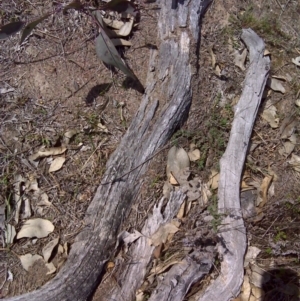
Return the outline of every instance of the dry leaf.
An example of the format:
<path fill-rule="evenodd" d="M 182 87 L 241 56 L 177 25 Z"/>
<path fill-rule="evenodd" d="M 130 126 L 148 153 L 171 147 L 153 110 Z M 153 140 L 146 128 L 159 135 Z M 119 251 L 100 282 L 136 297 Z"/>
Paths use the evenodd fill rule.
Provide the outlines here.
<path fill-rule="evenodd" d="M 264 56 L 266 56 L 271 55 L 271 52 L 269 50 L 265 49 L 264 52 Z"/>
<path fill-rule="evenodd" d="M 282 81 L 276 78 L 272 77 L 267 80 L 267 84 L 273 91 L 280 92 L 284 94 L 286 91 L 282 84 Z"/>
<path fill-rule="evenodd" d="M 272 128 L 278 128 L 279 124 L 279 118 L 276 118 L 276 112 L 277 110 L 275 106 L 270 104 L 267 102 L 264 109 L 262 114 L 262 118 L 266 120 Z"/>
<path fill-rule="evenodd" d="M 247 48 L 245 48 L 242 52 L 241 54 L 239 51 L 235 51 L 234 56 L 234 62 L 235 66 L 239 67 L 243 72 L 246 68 L 245 67 L 245 62 L 247 55 Z"/>
<path fill-rule="evenodd" d="M 19 256 L 19 258 L 23 267 L 27 272 L 31 266 L 37 261 L 39 260 L 43 260 L 42 256 L 38 255 L 33 255 L 29 253 L 24 255 Z"/>
<path fill-rule="evenodd" d="M 293 58 L 292 61 L 296 66 L 300 67 L 300 55 L 299 57 Z"/>
<path fill-rule="evenodd" d="M 22 183 L 24 183 L 26 182 L 24 178 L 19 174 L 17 174 L 14 179 L 14 185 L 13 183 L 14 189 L 14 201 L 16 205 L 14 218 L 16 223 L 18 223 L 19 219 L 19 216 L 22 203 L 22 196 L 23 192 Z"/>
<path fill-rule="evenodd" d="M 158 246 L 161 244 L 166 242 L 168 238 L 169 234 L 173 234 L 177 232 L 179 229 L 172 223 L 168 223 L 159 227 L 159 228 L 151 237 L 151 245 Z"/>
<path fill-rule="evenodd" d="M 261 185 L 259 189 L 259 195 L 257 199 L 256 206 L 258 206 L 261 208 L 267 203 L 268 197 L 268 190 L 273 179 L 273 175 L 267 175 L 263 180 Z"/>
<path fill-rule="evenodd" d="M 300 107 L 300 99 L 297 99 L 295 102 L 296 106 L 299 107 Z"/>
<path fill-rule="evenodd" d="M 123 25 L 119 30 L 118 33 L 117 31 L 118 36 L 127 36 L 131 33 L 134 21 L 134 18 L 130 18 L 130 20 Z"/>
<path fill-rule="evenodd" d="M 49 198 L 47 194 L 43 192 L 39 195 L 40 200 L 37 204 L 37 205 L 42 206 L 51 206 L 52 204 L 49 200 Z"/>
<path fill-rule="evenodd" d="M 184 217 L 185 213 L 186 201 L 184 201 L 181 205 L 178 213 L 177 216 L 178 219 L 182 219 Z"/>
<path fill-rule="evenodd" d="M 250 278 L 251 283 L 255 285 L 257 287 L 261 288 L 264 284 L 270 280 L 270 274 L 265 272 L 263 269 L 258 266 L 254 264 L 251 264 L 250 266 L 252 272 Z"/>
<path fill-rule="evenodd" d="M 104 17 L 102 18 L 105 24 L 110 27 L 114 29 L 118 29 L 122 28 L 122 25 L 123 27 L 125 23 L 123 21 L 115 20 L 114 20 L 107 18 Z"/>
<path fill-rule="evenodd" d="M 292 153 L 296 145 L 297 141 L 297 136 L 294 134 L 292 134 L 289 139 L 289 141 L 284 142 L 283 147 L 280 148 L 278 152 L 279 152 L 280 155 L 287 157 Z"/>
<path fill-rule="evenodd" d="M 63 144 L 65 144 L 66 145 L 70 143 L 70 141 L 74 135 L 75 135 L 79 132 L 76 130 L 70 130 L 66 132 L 65 131 L 63 138 Z"/>
<path fill-rule="evenodd" d="M 188 153 L 188 154 L 190 161 L 194 162 L 195 161 L 199 160 L 201 157 L 200 150 L 198 149 L 193 149 L 195 150 L 190 150 Z"/>
<path fill-rule="evenodd" d="M 66 157 L 58 157 L 54 159 L 51 164 L 49 168 L 49 173 L 57 171 L 61 169 L 66 159 L 64 158 Z"/>
<path fill-rule="evenodd" d="M 219 65 L 217 63 L 215 69 L 215 73 L 219 78 L 221 75 L 221 69 Z"/>
<path fill-rule="evenodd" d="M 53 252 L 54 248 L 58 245 L 59 239 L 60 238 L 57 238 L 53 240 L 48 243 L 42 250 L 42 252 L 45 262 L 48 262 Z"/>
<path fill-rule="evenodd" d="M 244 279 L 242 287 L 242 291 L 240 295 L 239 296 L 241 301 L 248 301 L 251 293 L 251 288 L 249 278 L 246 274 L 244 277 Z"/>
<path fill-rule="evenodd" d="M 207 184 L 209 188 L 213 189 L 213 190 L 218 188 L 218 186 L 220 175 L 218 171 L 212 170 L 210 178 Z"/>
<path fill-rule="evenodd" d="M 167 199 L 169 199 L 170 195 L 170 194 L 173 190 L 173 186 L 167 181 L 164 183 L 163 190 L 163 196 Z"/>
<path fill-rule="evenodd" d="M 293 167 L 293 168 L 295 171 L 300 172 L 300 157 L 294 154 L 292 154 L 291 160 L 287 162 Z"/>
<path fill-rule="evenodd" d="M 168 179 L 170 179 L 171 174 L 177 178 L 179 176 L 190 166 L 190 161 L 188 155 L 184 149 L 182 148 L 178 148 L 174 146 L 169 150 L 167 158 L 167 166 L 166 171 Z"/>
<path fill-rule="evenodd" d="M 30 217 L 31 217 L 32 214 L 31 209 L 30 200 L 26 197 L 24 197 L 23 200 L 23 204 L 22 208 L 21 217 L 22 219 L 26 219 Z"/>
<path fill-rule="evenodd" d="M 42 238 L 48 236 L 54 229 L 54 225 L 49 221 L 45 219 L 37 218 L 26 221 L 17 235 L 17 239 L 23 238 L 25 237 L 34 238 L 32 237 Z"/>
<path fill-rule="evenodd" d="M 264 298 L 263 298 L 265 294 L 263 289 L 255 286 L 252 286 L 252 291 L 251 289 L 252 294 L 255 298 L 256 301 L 263 301 Z"/>
<path fill-rule="evenodd" d="M 209 50 L 211 57 L 211 64 L 213 69 L 215 69 L 216 63 L 216 58 L 212 48 L 209 49 Z"/>
<path fill-rule="evenodd" d="M 47 267 L 48 271 L 46 274 L 46 275 L 50 275 L 56 272 L 56 268 L 52 262 L 48 263 L 46 263 L 45 266 Z"/>
<path fill-rule="evenodd" d="M 97 124 L 98 129 L 102 132 L 108 133 L 109 132 L 106 126 L 100 122 Z"/>
<path fill-rule="evenodd" d="M 248 263 L 253 263 L 253 262 L 260 253 L 261 251 L 260 249 L 254 246 L 249 246 L 247 250 L 247 252 L 245 256 L 244 264 L 244 268 L 245 268 L 250 264 Z"/>
<path fill-rule="evenodd" d="M 179 185 L 178 181 L 176 179 L 172 173 L 171 171 L 170 174 L 169 180 L 170 184 L 175 185 Z"/>
<path fill-rule="evenodd" d="M 64 153 L 67 149 L 65 146 L 60 146 L 62 147 L 54 147 L 52 148 L 39 150 L 38 152 L 30 156 L 29 155 L 29 160 L 32 161 L 34 161 L 40 158 L 41 158 L 53 155 L 59 155 Z"/>

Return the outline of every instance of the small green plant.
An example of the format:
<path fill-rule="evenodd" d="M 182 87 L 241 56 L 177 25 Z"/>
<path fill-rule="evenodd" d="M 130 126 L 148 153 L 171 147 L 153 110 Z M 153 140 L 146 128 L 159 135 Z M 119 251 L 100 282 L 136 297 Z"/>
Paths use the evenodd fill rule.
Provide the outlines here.
<path fill-rule="evenodd" d="M 269 247 L 265 250 L 268 255 L 272 255 L 272 248 Z"/>
<path fill-rule="evenodd" d="M 286 240 L 287 236 L 285 232 L 282 231 L 277 228 L 277 232 L 278 231 L 274 239 L 276 243 L 277 242 L 281 240 Z"/>
<path fill-rule="evenodd" d="M 217 195 L 214 195 L 211 197 L 210 204 L 207 208 L 210 214 L 213 218 L 212 222 L 211 220 L 213 230 L 216 232 L 217 232 L 218 228 L 221 224 L 221 215 L 218 211 L 218 202 Z"/>

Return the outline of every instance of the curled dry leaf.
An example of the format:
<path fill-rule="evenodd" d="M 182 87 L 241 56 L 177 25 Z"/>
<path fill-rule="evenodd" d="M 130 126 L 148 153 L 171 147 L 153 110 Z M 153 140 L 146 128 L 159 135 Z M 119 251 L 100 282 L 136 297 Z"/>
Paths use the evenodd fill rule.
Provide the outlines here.
<path fill-rule="evenodd" d="M 291 165 L 294 170 L 300 173 L 300 157 L 294 154 L 292 154 L 291 160 L 287 162 Z"/>
<path fill-rule="evenodd" d="M 65 131 L 63 138 L 63 144 L 67 145 L 68 143 L 69 145 L 70 141 L 78 132 L 77 130 L 70 130 L 66 132 Z"/>
<path fill-rule="evenodd" d="M 268 79 L 267 84 L 273 91 L 280 92 L 284 94 L 286 91 L 282 84 L 282 81 L 276 78 L 273 77 Z"/>
<path fill-rule="evenodd" d="M 295 105 L 298 107 L 300 107 L 300 99 L 298 99 L 295 101 Z"/>
<path fill-rule="evenodd" d="M 296 66 L 300 67 L 300 55 L 299 57 L 293 58 L 292 61 Z"/>
<path fill-rule="evenodd" d="M 54 159 L 51 164 L 49 168 L 49 173 L 57 171 L 61 169 L 66 159 L 64 158 L 66 157 L 58 157 Z"/>
<path fill-rule="evenodd" d="M 57 239 L 54 239 L 47 244 L 42 250 L 42 252 L 45 262 L 48 262 L 52 255 L 53 251 L 58 244 L 59 240 L 59 238 L 55 238 Z"/>
<path fill-rule="evenodd" d="M 59 155 L 64 153 L 67 149 L 65 146 L 60 146 L 62 147 L 54 147 L 52 148 L 39 150 L 38 152 L 30 156 L 29 155 L 29 160 L 32 161 L 34 161 L 40 158 L 42 158 L 53 155 Z"/>
<path fill-rule="evenodd" d="M 131 33 L 134 22 L 134 18 L 129 18 L 131 19 L 127 22 L 119 29 L 118 34 L 120 36 L 124 36 L 124 37 L 129 35 Z"/>
<path fill-rule="evenodd" d="M 271 52 L 269 50 L 265 49 L 264 52 L 264 56 L 266 56 L 271 55 Z"/>
<path fill-rule="evenodd" d="M 177 226 L 176 226 L 171 222 L 172 223 L 168 223 L 161 226 L 159 228 L 151 237 L 151 245 L 158 246 L 163 243 L 164 243 L 168 240 L 168 236 L 171 234 L 174 234 L 179 230 Z"/>
<path fill-rule="evenodd" d="M 239 51 L 235 51 L 234 56 L 234 62 L 235 66 L 239 67 L 243 72 L 246 68 L 245 67 L 245 62 L 247 55 L 247 48 L 246 48 L 240 53 Z"/>
<path fill-rule="evenodd" d="M 23 202 L 23 204 L 21 212 L 21 219 L 26 219 L 30 217 L 31 217 L 32 213 L 31 211 L 31 207 L 30 200 L 26 197 L 24 197 Z"/>
<path fill-rule="evenodd" d="M 49 221 L 45 219 L 37 218 L 26 221 L 17 235 L 17 239 L 23 238 L 26 237 L 31 238 L 35 237 L 38 238 L 42 238 L 48 236 L 54 229 L 54 225 Z"/>
<path fill-rule="evenodd" d="M 13 187 L 14 185 L 14 201 L 16 205 L 14 218 L 16 223 L 18 223 L 19 219 L 19 216 L 22 203 L 23 187 L 23 183 L 27 182 L 26 181 L 20 174 L 17 174 L 15 177 Z M 10 215 L 10 208 L 8 205 L 7 212 L 8 210 L 8 215 Z"/>
<path fill-rule="evenodd" d="M 288 141 L 284 142 L 283 146 L 278 151 L 280 155 L 287 157 L 292 153 L 295 147 L 297 142 L 297 138 L 296 134 L 292 134 L 289 138 Z"/>
<path fill-rule="evenodd" d="M 211 64 L 213 69 L 215 69 L 216 63 L 216 58 L 212 48 L 209 49 L 209 50 L 211 57 Z"/>
<path fill-rule="evenodd" d="M 268 191 L 270 186 L 273 179 L 273 175 L 267 175 L 262 181 L 262 183 L 259 189 L 259 194 L 257 199 L 256 206 L 258 206 L 261 208 L 267 203 L 268 197 Z"/>
<path fill-rule="evenodd" d="M 27 272 L 29 269 L 36 261 L 40 260 L 44 261 L 43 260 L 42 256 L 38 255 L 33 255 L 29 253 L 24 255 L 19 256 L 19 258 L 23 267 Z"/>
<path fill-rule="evenodd" d="M 100 123 L 97 124 L 98 129 L 102 132 L 107 133 L 109 132 L 106 126 L 100 122 Z"/>
<path fill-rule="evenodd" d="M 201 154 L 199 149 L 192 149 L 194 150 L 190 150 L 188 153 L 188 154 L 190 161 L 194 162 L 195 161 L 199 160 L 201 158 Z"/>

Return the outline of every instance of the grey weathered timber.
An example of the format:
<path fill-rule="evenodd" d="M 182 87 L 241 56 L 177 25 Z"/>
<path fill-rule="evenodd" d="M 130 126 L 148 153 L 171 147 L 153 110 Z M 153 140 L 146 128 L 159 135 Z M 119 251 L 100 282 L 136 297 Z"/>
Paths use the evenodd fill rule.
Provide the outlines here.
<path fill-rule="evenodd" d="M 142 236 L 135 241 L 130 247 L 126 255 L 127 260 L 121 259 L 119 263 L 119 267 L 116 272 L 109 276 L 99 286 L 93 298 L 94 301 L 119 300 L 121 295 L 123 300 L 135 300 L 137 290 L 140 288 L 147 273 L 147 268 L 153 259 L 153 252 L 155 248 L 150 242 L 150 237 L 163 225 L 171 222 L 174 217 L 177 213 L 186 196 L 183 192 L 178 191 L 173 193 L 172 193 L 164 210 L 162 209 L 164 202 L 164 198 L 153 208 L 153 212 L 147 219 L 141 232 Z"/>
<path fill-rule="evenodd" d="M 7 299 L 15 301 L 19 300 L 44 301 L 85 300 L 97 286 L 105 264 L 114 248 L 117 234 L 123 221 L 126 217 L 133 202 L 137 198 L 142 181 L 142 177 L 146 172 L 148 164 L 141 164 L 146 161 L 169 140 L 175 129 L 182 125 L 188 115 L 192 96 L 191 88 L 192 70 L 190 63 L 191 54 L 196 50 L 191 45 L 198 45 L 200 38 L 200 21 L 206 7 L 212 0 L 199 0 L 179 1 L 178 13 L 174 13 L 171 19 L 171 0 L 162 0 L 158 3 L 161 9 L 158 25 L 159 31 L 158 50 L 153 50 L 151 54 L 152 59 L 148 74 L 146 89 L 139 109 L 122 141 L 107 163 L 107 168 L 103 180 L 106 185 L 100 185 L 86 213 L 84 230 L 77 236 L 70 252 L 67 262 L 54 279 L 36 291 L 19 296 Z M 132 171 L 122 178 L 119 177 L 132 170 Z M 139 169 L 131 170 L 139 165 Z"/>
<path fill-rule="evenodd" d="M 268 56 L 264 56 L 264 52 L 265 46 L 263 41 L 252 29 L 244 29 L 241 37 L 249 50 L 250 54 L 250 61 L 241 97 L 235 109 L 235 115 L 228 144 L 225 152 L 220 161 L 220 176 L 218 192 L 218 209 L 220 214 L 224 214 L 225 218 L 222 221 L 222 225 L 219 236 L 220 240 L 219 251 L 223 256 L 220 275 L 208 288 L 204 294 L 197 300 L 201 301 L 209 301 L 214 300 L 227 301 L 233 299 L 240 292 L 240 288 L 244 277 L 244 256 L 246 248 L 246 232 L 242 215 L 240 203 L 240 185 L 242 172 L 254 123 L 261 101 L 263 93 L 270 69 L 270 60 Z"/>

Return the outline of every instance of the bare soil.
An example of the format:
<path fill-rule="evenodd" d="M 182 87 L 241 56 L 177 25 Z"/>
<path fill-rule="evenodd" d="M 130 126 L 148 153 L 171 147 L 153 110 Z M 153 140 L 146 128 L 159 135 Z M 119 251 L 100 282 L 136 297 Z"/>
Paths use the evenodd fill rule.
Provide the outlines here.
<path fill-rule="evenodd" d="M 39 186 L 47 194 L 52 205 L 41 208 L 33 200 L 31 204 L 32 218 L 41 217 L 52 221 L 56 230 L 48 236 L 35 242 L 24 238 L 17 240 L 9 247 L 1 249 L 0 258 L 1 299 L 34 290 L 48 281 L 53 275 L 47 275 L 38 261 L 28 272 L 22 268 L 18 256 L 28 253 L 41 254 L 42 248 L 54 238 L 59 237 L 61 246 L 66 243 L 70 248 L 75 237 L 83 227 L 83 217 L 105 170 L 106 160 L 118 144 L 139 106 L 141 94 L 137 87 L 119 71 L 109 69 L 97 58 L 94 44 L 95 26 L 87 16 L 70 10 L 66 16 L 58 15 L 49 18 L 38 27 L 26 42 L 17 47 L 19 36 L 0 42 L 0 88 L 14 88 L 12 92 L 0 94 L 1 105 L 0 118 L 0 204 L 12 203 L 16 176 L 20 175 L 27 180 L 34 178 L 38 180 Z M 273 180 L 268 192 L 268 201 L 255 216 L 246 217 L 249 245 L 258 247 L 261 251 L 255 262 L 274 278 L 265 285 L 265 292 L 272 292 L 264 300 L 299 300 L 299 291 L 290 295 L 279 289 L 290 282 L 299 288 L 300 267 L 299 262 L 300 192 L 299 175 L 288 162 L 292 158 L 278 153 L 286 140 L 282 134 L 290 124 L 297 138 L 293 154 L 300 155 L 299 140 L 299 108 L 294 104 L 300 93 L 300 69 L 290 61 L 300 55 L 300 5 L 298 1 L 255 1 L 215 0 L 207 11 L 202 28 L 200 51 L 193 67 L 198 71 L 193 80 L 193 102 L 188 121 L 172 138 L 170 145 L 178 145 L 188 149 L 192 142 L 201 150 L 201 158 L 192 164 L 192 173 L 208 181 L 212 170 L 218 170 L 218 163 L 226 147 L 234 114 L 233 109 L 241 94 L 245 72 L 234 65 L 229 45 L 239 51 L 244 47 L 239 39 L 242 28 L 252 27 L 265 41 L 266 47 L 271 53 L 271 75 L 285 77 L 284 83 L 285 93 L 275 92 L 270 89 L 263 101 L 253 132 L 245 169 L 248 185 L 255 183 L 257 187 L 252 192 L 255 200 L 259 195 L 259 188 L 266 175 L 273 175 Z M 129 39 L 133 44 L 129 49 L 119 48 L 120 53 L 144 86 L 148 70 L 149 48 L 156 47 L 156 18 L 159 11 L 159 3 L 141 5 L 139 19 Z M 203 243 L 203 238 L 215 241 L 217 236 L 212 223 L 201 222 L 201 216 L 216 213 L 216 191 L 212 191 L 213 195 L 205 212 L 194 204 L 180 231 L 162 253 L 161 260 L 184 247 Z M 154 158 L 139 198 L 123 228 L 140 230 L 152 206 L 161 198 L 164 180 L 167 149 Z M 9 1 L 3 1 L 0 5 L 0 25 L 16 19 L 34 20 L 51 9 L 51 2 L 27 1 L 19 0 L 15 6 Z M 44 157 L 36 168 L 28 161 L 28 157 L 43 147 L 61 146 L 66 131 L 75 130 L 65 155 L 66 161 L 62 169 L 54 173 L 48 173 L 49 161 Z M 261 115 L 267 103 L 276 106 L 279 126 L 273 129 Z M 205 282 L 194 286 L 191 290 L 190 297 L 218 274 L 216 259 L 216 268 Z M 23 221 L 15 224 L 12 213 L 6 222 L 14 224 L 18 233 Z M 212 51 L 222 74 L 217 74 L 212 62 Z M 6 281 L 8 270 L 14 275 L 13 281 Z M 55 259 L 62 264 L 66 257 Z M 241 193 L 247 199 L 251 198 L 250 194 Z M 145 289 L 150 295 L 152 286 Z M 27 196 L 30 200 L 32 195 L 30 190 Z"/>

